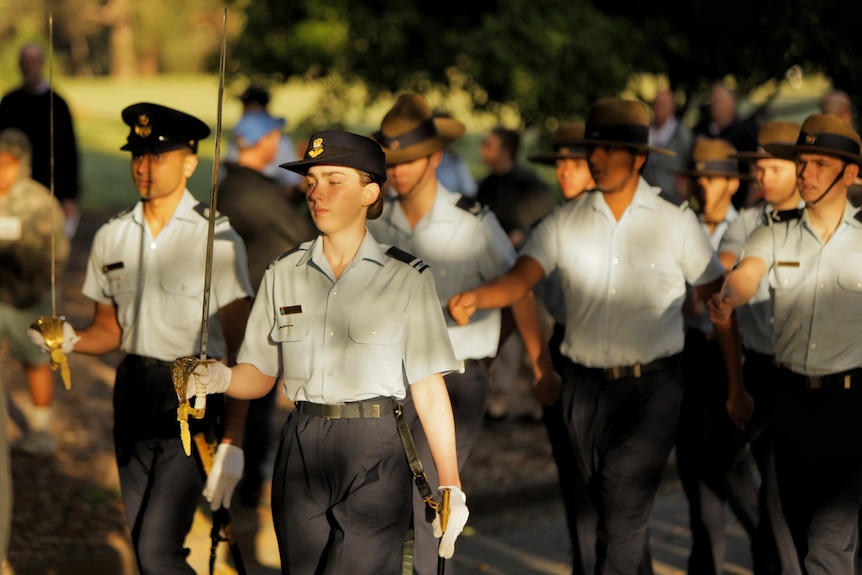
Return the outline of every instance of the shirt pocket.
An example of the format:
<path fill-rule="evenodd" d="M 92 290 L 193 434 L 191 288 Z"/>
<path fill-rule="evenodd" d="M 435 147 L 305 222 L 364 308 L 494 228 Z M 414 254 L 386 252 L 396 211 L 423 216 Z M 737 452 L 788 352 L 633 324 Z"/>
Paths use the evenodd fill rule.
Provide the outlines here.
<path fill-rule="evenodd" d="M 862 269 L 856 266 L 849 265 L 839 269 L 837 281 L 838 287 L 836 295 L 833 302 L 835 311 L 840 317 L 854 321 L 862 321 Z M 851 261 L 858 261 L 858 259 L 847 259 Z"/>
<path fill-rule="evenodd" d="M 282 351 L 284 376 L 286 380 L 306 381 L 311 377 L 313 361 L 311 331 L 311 317 L 305 314 L 293 314 L 277 315 L 275 324 L 270 333 L 271 340 L 280 346 Z"/>
<path fill-rule="evenodd" d="M 638 307 L 665 309 L 673 305 L 676 300 L 683 297 L 685 289 L 685 282 L 681 270 L 673 254 L 651 247 L 633 246 L 630 257 L 630 264 L 634 274 L 628 283 Z"/>
<path fill-rule="evenodd" d="M 203 273 L 198 273 L 191 269 L 188 273 L 168 275 L 161 278 L 161 286 L 164 292 L 163 309 L 157 310 L 162 316 L 167 325 L 186 328 L 190 325 L 195 325 L 201 321 L 204 282 Z"/>
<path fill-rule="evenodd" d="M 357 386 L 389 384 L 402 381 L 402 368 L 403 362 L 402 343 L 403 326 L 400 318 L 389 318 L 377 316 L 361 315 L 351 317 L 348 329 L 349 344 L 347 348 L 346 358 L 350 367 L 350 377 Z"/>
<path fill-rule="evenodd" d="M 137 277 L 130 270 L 122 268 L 118 268 L 105 272 L 106 282 L 102 292 L 107 296 L 112 299 L 118 311 L 118 321 L 122 329 L 127 329 L 133 322 L 136 316 L 135 301 L 135 295 L 137 284 Z"/>
<path fill-rule="evenodd" d="M 792 290 L 799 287 L 803 281 L 805 274 L 798 262 L 788 262 L 782 265 L 778 263 L 773 264 L 768 273 L 768 282 L 771 289 L 778 290 Z"/>

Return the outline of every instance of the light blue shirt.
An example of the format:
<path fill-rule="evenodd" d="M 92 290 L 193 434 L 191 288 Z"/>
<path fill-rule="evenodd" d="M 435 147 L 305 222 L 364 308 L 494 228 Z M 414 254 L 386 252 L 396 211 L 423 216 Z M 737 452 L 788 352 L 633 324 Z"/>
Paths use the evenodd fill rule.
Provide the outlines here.
<path fill-rule="evenodd" d="M 821 375 L 841 372 L 862 366 L 862 252 L 862 223 L 857 217 L 857 210 L 847 201 L 842 221 L 825 244 L 813 228 L 807 211 L 797 220 L 757 228 L 749 238 L 741 258 L 755 257 L 765 262 L 773 305 L 776 361 L 797 373 L 807 375 Z"/>
<path fill-rule="evenodd" d="M 263 374 L 274 377 L 283 372 L 285 394 L 290 400 L 332 404 L 361 400 L 379 396 L 405 398 L 407 385 L 437 373 L 446 373 L 458 368 L 447 334 L 445 321 L 436 296 L 433 276 L 420 261 L 414 266 L 385 254 L 388 246 L 378 244 L 370 233 L 366 233 L 357 253 L 337 280 L 322 252 L 322 237 L 306 243 L 274 262 L 266 271 L 252 309 L 237 362 L 254 364 Z"/>
<path fill-rule="evenodd" d="M 514 264 L 516 253 L 495 215 L 486 209 L 473 212 L 456 205 L 461 198 L 460 194 L 453 194 L 438 184 L 434 203 L 430 211 L 412 229 L 397 198 L 387 198 L 381 217 L 368 222 L 368 227 L 378 240 L 398 247 L 421 258 L 428 264 L 435 280 L 440 307 L 447 315 L 450 338 L 458 360 L 479 359 L 496 355 L 500 335 L 501 323 L 500 310 L 483 310 L 474 314 L 466 326 L 457 326 L 447 313 L 448 300 L 458 293 L 475 288 L 503 274 Z"/>
<path fill-rule="evenodd" d="M 574 362 L 593 367 L 608 367 L 644 363 L 681 352 L 684 344 L 682 304 L 687 282 L 693 285 L 706 284 L 722 276 L 723 269 L 693 212 L 685 204 L 677 206 L 661 196 L 641 178 L 631 203 L 617 222 L 600 191 L 589 192 L 561 206 L 540 222 L 520 254 L 535 259 L 549 275 L 555 268 L 560 270 L 567 314 L 565 338 L 560 351 Z"/>
<path fill-rule="evenodd" d="M 167 361 L 180 357 L 200 355 L 200 347 L 208 229 L 208 209 L 202 212 L 195 209 L 199 202 L 186 190 L 172 217 L 157 236 L 153 237 L 143 216 L 142 202 L 103 225 L 94 236 L 82 293 L 98 303 L 116 306 L 118 322 L 122 331 L 120 348 L 125 352 Z M 249 279 L 245 247 L 240 237 L 230 226 L 226 217 L 220 217 L 216 223 L 213 250 L 212 280 L 210 290 L 207 351 L 211 357 L 224 357 L 227 352 L 218 310 L 232 302 L 254 295 Z"/>

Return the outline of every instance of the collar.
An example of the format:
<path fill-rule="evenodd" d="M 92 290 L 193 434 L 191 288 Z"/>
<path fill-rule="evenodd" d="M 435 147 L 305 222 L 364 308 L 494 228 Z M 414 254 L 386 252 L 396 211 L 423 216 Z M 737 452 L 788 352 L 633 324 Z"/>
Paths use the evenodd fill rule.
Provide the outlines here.
<path fill-rule="evenodd" d="M 354 264 L 359 261 L 371 261 L 383 267 L 385 260 L 385 254 L 366 226 L 366 232 L 364 237 L 356 254 L 353 259 Z M 316 262 L 326 261 L 322 251 L 323 247 L 323 235 L 318 235 L 311 243 L 303 248 L 304 252 L 297 262 L 296 266 L 306 265 L 309 261 Z"/>
<path fill-rule="evenodd" d="M 192 221 L 201 220 L 201 216 L 193 209 L 199 202 L 192 195 L 186 187 L 180 201 L 176 207 L 172 215 L 171 219 L 179 219 L 187 221 Z M 132 216 L 135 222 L 139 224 L 143 224 L 143 200 L 138 200 L 132 211 Z"/>

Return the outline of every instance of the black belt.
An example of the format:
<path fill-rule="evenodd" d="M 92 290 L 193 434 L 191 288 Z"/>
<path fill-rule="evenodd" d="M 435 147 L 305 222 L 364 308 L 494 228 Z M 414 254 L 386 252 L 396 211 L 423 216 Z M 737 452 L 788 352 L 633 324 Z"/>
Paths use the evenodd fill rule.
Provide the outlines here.
<path fill-rule="evenodd" d="M 390 397 L 377 398 L 359 401 L 333 404 L 322 404 L 304 401 L 295 402 L 297 412 L 307 415 L 329 419 L 379 419 L 382 415 L 395 414 L 396 400 Z"/>
<path fill-rule="evenodd" d="M 810 390 L 827 389 L 844 389 L 848 390 L 855 386 L 862 384 L 862 368 L 857 368 L 842 372 L 817 376 L 809 376 L 796 373 L 787 368 L 782 366 L 780 369 L 783 375 L 790 381 L 801 385 Z"/>
<path fill-rule="evenodd" d="M 132 354 L 127 354 L 124 361 L 132 364 L 150 367 L 155 366 L 170 366 L 171 362 L 149 357 Z"/>
<path fill-rule="evenodd" d="M 637 379 L 647 374 L 671 369 L 677 365 L 679 361 L 679 354 L 676 355 L 660 358 L 644 364 L 639 363 L 627 366 L 618 366 L 602 368 L 587 367 L 580 364 L 571 363 L 575 370 L 592 377 L 602 378 L 606 380 L 613 381 L 624 379 Z"/>

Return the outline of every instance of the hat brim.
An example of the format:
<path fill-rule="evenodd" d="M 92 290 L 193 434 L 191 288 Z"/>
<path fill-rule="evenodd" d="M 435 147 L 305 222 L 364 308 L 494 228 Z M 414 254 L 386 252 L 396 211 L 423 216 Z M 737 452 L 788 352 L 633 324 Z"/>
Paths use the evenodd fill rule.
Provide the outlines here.
<path fill-rule="evenodd" d="M 362 151 L 352 151 L 336 155 L 331 155 L 325 158 L 311 159 L 306 159 L 280 164 L 279 167 L 299 174 L 305 176 L 312 167 L 320 165 L 348 167 L 360 171 L 366 171 L 356 166 L 358 160 L 363 160 L 366 156 Z M 382 174 L 382 181 L 385 181 L 385 174 Z M 380 174 L 371 174 L 380 177 Z"/>
<path fill-rule="evenodd" d="M 535 154 L 528 157 L 528 161 L 541 164 L 550 165 L 555 165 L 558 160 L 569 159 L 587 159 L 588 155 L 586 151 L 578 152 L 558 153 L 560 152 Z"/>
<path fill-rule="evenodd" d="M 590 140 L 585 139 L 572 143 L 572 145 L 583 146 L 589 148 L 599 146 L 611 146 L 623 148 L 628 148 L 646 152 L 653 152 L 672 157 L 677 156 L 676 152 L 668 149 L 661 148 L 644 143 L 609 140 L 590 139 Z"/>
<path fill-rule="evenodd" d="M 387 166 L 391 166 L 409 162 L 428 156 L 439 150 L 443 149 L 462 136 L 466 130 L 465 125 L 459 121 L 449 118 L 433 118 L 437 136 L 405 148 L 394 149 L 383 146 Z"/>
<path fill-rule="evenodd" d="M 862 155 L 858 155 L 821 147 L 804 145 L 778 144 L 768 144 L 765 147 L 768 152 L 781 159 L 795 160 L 798 155 L 802 153 L 808 153 L 840 158 L 848 161 L 862 167 Z"/>
<path fill-rule="evenodd" d="M 713 177 L 736 178 L 743 180 L 748 180 L 753 179 L 753 175 L 737 172 L 729 172 L 718 170 L 680 170 L 675 172 L 675 175 L 687 177 Z"/>
<path fill-rule="evenodd" d="M 187 149 L 196 153 L 196 150 L 189 144 L 184 142 L 170 141 L 164 141 L 154 140 L 151 142 L 145 142 L 142 138 L 140 142 L 128 142 L 119 149 L 122 151 L 128 151 L 133 153 L 146 154 L 158 154 L 183 149 Z"/>

